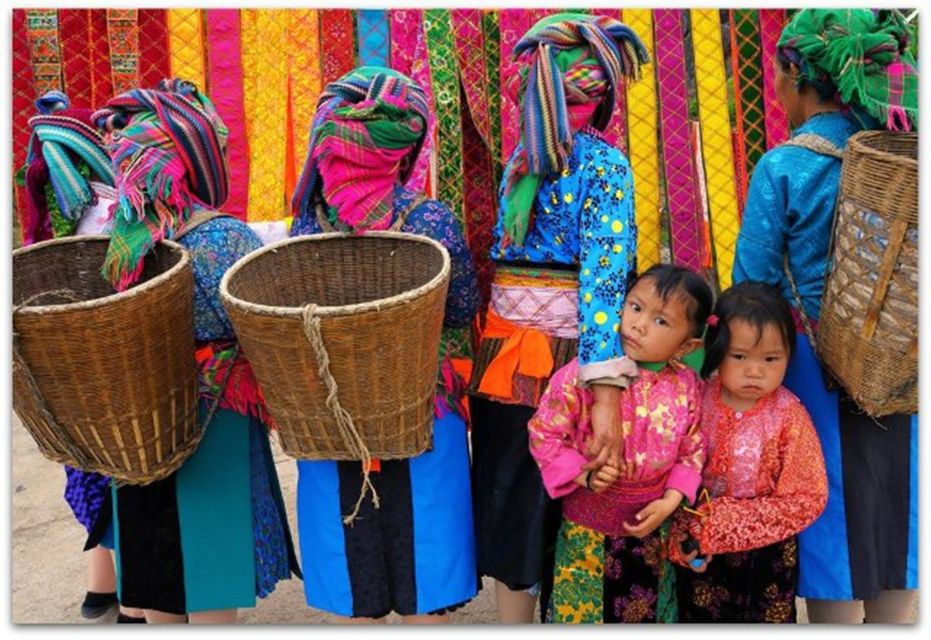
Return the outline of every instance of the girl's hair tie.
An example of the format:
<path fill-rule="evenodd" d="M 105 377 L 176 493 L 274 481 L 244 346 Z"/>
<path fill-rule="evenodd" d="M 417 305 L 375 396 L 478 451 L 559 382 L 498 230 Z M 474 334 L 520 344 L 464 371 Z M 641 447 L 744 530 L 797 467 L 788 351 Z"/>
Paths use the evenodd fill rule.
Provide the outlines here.
<path fill-rule="evenodd" d="M 706 324 L 710 327 L 715 327 L 718 325 L 719 321 L 719 317 L 715 314 L 711 314 L 708 318 Z"/>

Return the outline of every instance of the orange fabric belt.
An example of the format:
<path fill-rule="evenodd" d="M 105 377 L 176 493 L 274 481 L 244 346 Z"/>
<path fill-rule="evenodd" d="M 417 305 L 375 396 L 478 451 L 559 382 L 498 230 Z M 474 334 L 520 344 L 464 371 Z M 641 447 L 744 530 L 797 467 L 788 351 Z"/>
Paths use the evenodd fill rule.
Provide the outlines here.
<path fill-rule="evenodd" d="M 484 338 L 506 339 L 500 351 L 488 366 L 483 376 L 478 391 L 485 394 L 513 400 L 512 386 L 515 372 L 530 377 L 545 378 L 551 375 L 554 365 L 553 355 L 547 335 L 537 329 L 515 325 L 489 309 L 487 313 Z"/>

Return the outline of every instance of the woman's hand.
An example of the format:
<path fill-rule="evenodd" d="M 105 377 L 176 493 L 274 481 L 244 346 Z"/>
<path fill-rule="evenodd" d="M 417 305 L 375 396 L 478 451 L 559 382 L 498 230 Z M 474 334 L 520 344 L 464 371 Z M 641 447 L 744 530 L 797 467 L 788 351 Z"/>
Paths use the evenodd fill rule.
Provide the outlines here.
<path fill-rule="evenodd" d="M 682 493 L 674 489 L 667 489 L 663 497 L 655 500 L 646 505 L 636 516 L 637 524 L 633 526 L 625 522 L 624 525 L 629 535 L 642 539 L 657 529 L 678 507 L 684 497 Z"/>
<path fill-rule="evenodd" d="M 623 448 L 620 412 L 620 395 L 623 389 L 610 385 L 596 385 L 592 387 L 594 398 L 594 403 L 591 409 L 591 424 L 593 431 L 593 435 L 588 442 L 586 456 L 589 460 L 582 470 L 593 470 L 602 468 L 606 463 L 620 469 Z"/>

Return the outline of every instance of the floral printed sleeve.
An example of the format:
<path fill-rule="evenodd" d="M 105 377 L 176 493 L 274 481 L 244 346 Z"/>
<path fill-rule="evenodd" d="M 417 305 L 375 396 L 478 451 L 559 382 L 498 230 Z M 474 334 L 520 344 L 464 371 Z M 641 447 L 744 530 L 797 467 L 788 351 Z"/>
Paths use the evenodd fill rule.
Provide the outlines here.
<path fill-rule="evenodd" d="M 582 396 L 577 386 L 577 361 L 573 360 L 554 374 L 541 398 L 538 410 L 528 423 L 530 451 L 540 468 L 544 485 L 549 495 L 555 499 L 566 495 L 580 487 L 573 480 L 582 472 L 581 468 L 587 461 L 575 446 L 576 434 L 582 411 Z"/>
<path fill-rule="evenodd" d="M 636 364 L 624 355 L 619 338 L 620 314 L 627 291 L 627 275 L 634 270 L 636 253 L 636 228 L 634 218 L 634 194 L 632 173 L 628 161 L 618 150 L 608 147 L 595 147 L 590 155 L 582 158 L 589 178 L 584 191 L 580 223 L 579 328 L 579 377 L 584 384 L 603 383 L 626 387 L 636 374 Z"/>
<path fill-rule="evenodd" d="M 415 208 L 409 215 L 402 230 L 427 236 L 438 241 L 449 251 L 451 260 L 451 277 L 447 296 L 444 323 L 446 327 L 457 328 L 467 326 L 476 314 L 479 304 L 479 294 L 476 275 L 472 257 L 458 222 L 446 206 L 436 200 L 426 200 Z"/>
<path fill-rule="evenodd" d="M 671 470 L 666 485 L 666 489 L 675 489 L 681 492 L 690 503 L 694 503 L 697 491 L 701 483 L 702 473 L 706 458 L 706 441 L 700 426 L 700 394 L 701 384 L 695 376 L 689 388 L 688 411 L 688 426 L 680 440 L 677 461 Z"/>
<path fill-rule="evenodd" d="M 775 490 L 770 495 L 753 498 L 720 497 L 711 501 L 709 514 L 690 528 L 703 553 L 715 554 L 736 552 L 763 547 L 783 540 L 799 533 L 812 523 L 821 513 L 826 505 L 828 489 L 824 462 L 818 437 L 807 412 L 798 402 L 788 410 L 779 443 L 780 462 Z"/>

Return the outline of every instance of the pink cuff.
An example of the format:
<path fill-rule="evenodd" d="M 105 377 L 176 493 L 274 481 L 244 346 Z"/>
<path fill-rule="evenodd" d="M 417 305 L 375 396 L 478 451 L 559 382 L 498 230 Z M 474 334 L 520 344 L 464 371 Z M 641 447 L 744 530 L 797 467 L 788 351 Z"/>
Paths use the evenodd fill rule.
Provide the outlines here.
<path fill-rule="evenodd" d="M 603 384 L 608 384 L 625 388 L 629 386 L 630 382 L 638 376 L 638 368 L 635 361 L 625 356 L 604 361 L 585 364 L 580 364 L 578 370 L 578 381 L 587 387 L 594 383 Z"/>
<path fill-rule="evenodd" d="M 551 498 L 556 499 L 571 493 L 581 487 L 575 481 L 581 472 L 583 467 L 588 461 L 582 454 L 572 449 L 565 449 L 558 457 L 547 464 L 541 471 L 543 482 L 546 489 Z"/>
<path fill-rule="evenodd" d="M 686 498 L 690 504 L 694 504 L 698 488 L 700 486 L 702 477 L 700 473 L 685 465 L 680 463 L 673 466 L 666 482 L 666 489 L 674 489 L 680 491 Z"/>

